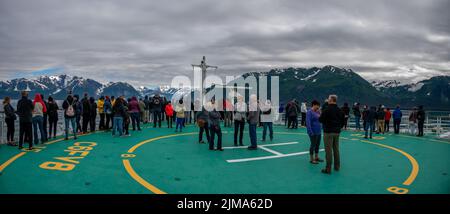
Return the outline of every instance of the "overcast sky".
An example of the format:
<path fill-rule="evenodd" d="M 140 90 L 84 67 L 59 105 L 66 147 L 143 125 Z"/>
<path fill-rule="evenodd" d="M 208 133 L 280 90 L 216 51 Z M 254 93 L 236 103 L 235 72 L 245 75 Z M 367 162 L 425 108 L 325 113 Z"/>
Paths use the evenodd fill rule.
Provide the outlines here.
<path fill-rule="evenodd" d="M 46 74 L 62 74 L 77 75 L 103 81 L 126 81 L 136 86 L 146 86 L 170 83 L 172 76 L 181 74 L 192 75 L 191 63 L 198 63 L 205 54 L 209 64 L 220 66 L 216 74 L 236 75 L 253 71 L 267 71 L 272 68 L 321 66 L 332 65 L 352 69 L 368 80 L 396 79 L 402 82 L 413 82 L 437 75 L 450 75 L 450 0 L 406 0 L 402 1 L 388 0 L 366 1 L 358 0 L 312 1 L 288 0 L 178 0 L 101 1 L 85 0 L 0 0 L 0 80 L 22 77 L 31 77 Z"/>

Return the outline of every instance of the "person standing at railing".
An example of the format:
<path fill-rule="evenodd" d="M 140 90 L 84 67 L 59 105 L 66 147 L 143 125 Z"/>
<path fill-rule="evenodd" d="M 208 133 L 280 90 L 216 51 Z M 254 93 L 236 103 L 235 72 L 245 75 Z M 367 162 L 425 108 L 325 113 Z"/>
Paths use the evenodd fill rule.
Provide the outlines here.
<path fill-rule="evenodd" d="M 70 124 L 72 127 L 74 137 L 74 139 L 77 139 L 77 129 L 78 131 L 77 124 L 77 111 L 78 105 L 80 105 L 71 94 L 69 94 L 66 99 L 63 103 L 64 114 L 65 126 L 65 140 L 68 140 L 69 126 Z"/>
<path fill-rule="evenodd" d="M 418 130 L 418 135 L 416 135 L 420 137 L 424 135 L 423 133 L 425 118 L 425 112 L 422 105 L 421 106 L 420 104 L 419 109 L 417 113 Z"/>
<path fill-rule="evenodd" d="M 53 132 L 53 138 L 56 138 L 57 127 L 58 117 L 58 112 L 59 108 L 57 103 L 54 100 L 52 96 L 48 97 L 48 110 L 47 115 L 48 113 L 49 129 L 49 133 L 48 138 L 51 138 Z"/>
<path fill-rule="evenodd" d="M 97 104 L 98 113 L 100 117 L 99 128 L 99 130 L 104 130 L 105 128 L 105 120 L 104 103 L 105 101 L 104 96 L 102 96 L 98 99 Z"/>
<path fill-rule="evenodd" d="M 364 125 L 365 137 L 363 138 L 367 139 L 369 137 L 371 140 L 375 128 L 375 124 L 377 120 L 377 116 L 376 107 L 374 106 L 370 107 L 370 109 L 369 110 L 365 105 L 363 115 L 364 115 L 363 119 L 364 121 Z"/>
<path fill-rule="evenodd" d="M 391 113 L 389 108 L 386 108 L 385 111 L 385 119 L 384 128 L 385 132 L 389 132 L 390 121 L 391 117 Z"/>
<path fill-rule="evenodd" d="M 19 116 L 20 131 L 19 138 L 19 149 L 23 149 L 23 143 L 26 142 L 29 144 L 29 150 L 33 150 L 33 144 L 32 139 L 33 141 L 32 132 L 32 114 L 34 106 L 33 107 L 33 102 L 29 99 L 28 98 L 28 93 L 27 91 L 23 91 L 21 92 L 22 98 L 18 101 L 17 108 L 17 113 Z"/>
<path fill-rule="evenodd" d="M 73 96 L 74 100 L 74 106 L 76 107 L 75 109 L 76 117 L 75 115 L 76 121 L 76 131 L 82 133 L 81 118 L 81 117 L 83 113 L 83 105 L 82 105 L 80 100 L 79 95 L 77 95 L 77 94 Z"/>
<path fill-rule="evenodd" d="M 46 140 L 46 136 L 44 131 L 43 122 L 43 116 L 47 111 L 46 105 L 45 104 L 42 99 L 42 96 L 38 93 L 37 93 L 33 102 L 32 121 L 33 126 L 34 142 L 35 145 L 39 145 L 38 130 L 39 129 L 41 141 L 42 145 Z"/>
<path fill-rule="evenodd" d="M 7 125 L 7 145 L 12 146 L 17 146 L 14 141 L 15 125 L 15 121 L 17 118 L 15 111 L 10 102 L 12 102 L 11 101 L 10 97 L 5 97 L 3 103 L 4 110 L 5 114 L 5 121 Z"/>
<path fill-rule="evenodd" d="M 353 112 L 355 119 L 355 129 L 358 131 L 360 131 L 360 120 L 361 116 L 360 105 L 359 103 L 355 103 L 352 110 L 353 110 Z"/>
<path fill-rule="evenodd" d="M 384 134 L 385 132 L 384 128 L 385 118 L 384 106 L 382 105 L 380 105 L 377 112 L 377 134 L 381 134 L 380 133 Z"/>
<path fill-rule="evenodd" d="M 105 98 L 103 112 L 104 112 L 106 117 L 105 128 L 107 130 L 111 129 L 110 122 L 112 121 L 113 115 L 113 106 L 109 97 L 110 96 L 106 96 Z"/>
<path fill-rule="evenodd" d="M 82 128 L 83 134 L 86 134 L 88 131 L 88 126 L 90 122 L 91 111 L 90 106 L 91 108 L 91 105 L 89 101 L 89 98 L 87 93 L 85 93 L 83 98 L 81 101 L 83 109 L 82 116 Z"/>
<path fill-rule="evenodd" d="M 95 101 L 94 97 L 90 97 L 89 101 L 90 107 L 90 115 L 89 120 L 90 118 L 89 124 L 90 128 L 90 132 L 95 132 L 96 128 L 96 123 L 97 109 L 98 107 Z"/>
<path fill-rule="evenodd" d="M 43 126 L 45 143 L 48 139 L 47 125 L 48 119 L 48 115 L 47 113 L 49 112 L 44 112 L 43 115 Z M 49 107 L 47 102 L 45 101 L 44 96 L 45 95 L 41 94 L 41 98 L 43 102 L 46 107 L 47 111 L 48 110 L 48 106 Z"/>
<path fill-rule="evenodd" d="M 301 110 L 300 108 L 301 114 L 301 126 L 304 127 L 306 126 L 306 115 L 308 110 L 307 109 L 307 102 L 305 99 L 305 101 L 301 103 Z"/>
<path fill-rule="evenodd" d="M 401 106 L 397 105 L 395 110 L 394 111 L 392 117 L 393 115 L 394 125 L 394 132 L 395 134 L 399 134 L 400 126 L 402 117 L 402 113 L 400 109 L 400 107 Z"/>
<path fill-rule="evenodd" d="M 350 109 L 348 105 L 348 103 L 344 103 L 343 107 L 340 109 L 343 111 L 344 115 L 344 127 L 343 125 L 344 130 L 347 130 L 348 122 L 348 120 L 350 116 Z"/>
<path fill-rule="evenodd" d="M 410 114 L 409 117 L 409 131 L 411 135 L 415 135 L 416 130 L 417 126 L 417 109 L 415 106 L 413 110 Z"/>

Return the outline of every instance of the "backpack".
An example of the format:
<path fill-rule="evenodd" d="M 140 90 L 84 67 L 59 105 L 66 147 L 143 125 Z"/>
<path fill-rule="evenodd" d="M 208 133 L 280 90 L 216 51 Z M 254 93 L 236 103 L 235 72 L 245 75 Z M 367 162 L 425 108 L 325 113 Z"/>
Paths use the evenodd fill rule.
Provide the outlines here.
<path fill-rule="evenodd" d="M 74 104 L 69 104 L 69 105 L 66 111 L 66 115 L 70 117 L 76 116 L 75 115 L 75 111 L 73 105 Z"/>
<path fill-rule="evenodd" d="M 160 99 L 159 98 L 155 98 L 153 102 L 155 105 L 159 105 L 160 103 Z"/>

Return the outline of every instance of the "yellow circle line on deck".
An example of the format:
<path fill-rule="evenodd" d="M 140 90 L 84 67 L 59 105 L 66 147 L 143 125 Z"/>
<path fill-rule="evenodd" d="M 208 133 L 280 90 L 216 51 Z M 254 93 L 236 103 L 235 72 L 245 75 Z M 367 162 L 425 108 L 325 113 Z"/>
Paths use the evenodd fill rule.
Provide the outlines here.
<path fill-rule="evenodd" d="M 136 149 L 145 144 L 148 143 L 158 140 L 172 137 L 177 136 L 181 136 L 197 134 L 197 132 L 189 132 L 187 133 L 173 134 L 149 139 L 141 142 L 135 145 L 127 151 L 129 152 L 127 153 L 133 153 Z"/>
<path fill-rule="evenodd" d="M 365 140 L 361 140 L 361 142 L 367 143 L 379 146 L 393 150 L 400 153 L 406 157 L 410 162 L 412 166 L 412 168 L 411 172 L 409 176 L 403 183 L 403 185 L 411 185 L 417 176 L 419 171 L 419 165 L 417 161 L 409 154 L 404 151 L 397 148 L 379 143 Z"/>
<path fill-rule="evenodd" d="M 133 179 L 152 192 L 156 194 L 168 194 L 151 184 L 146 181 L 137 174 L 132 167 L 129 160 L 126 159 L 122 161 L 126 170 L 130 175 Z"/>
<path fill-rule="evenodd" d="M 11 158 L 1 165 L 0 166 L 0 172 L 1 172 L 9 165 L 17 159 L 21 157 L 27 153 L 25 152 L 21 152 L 17 154 Z"/>

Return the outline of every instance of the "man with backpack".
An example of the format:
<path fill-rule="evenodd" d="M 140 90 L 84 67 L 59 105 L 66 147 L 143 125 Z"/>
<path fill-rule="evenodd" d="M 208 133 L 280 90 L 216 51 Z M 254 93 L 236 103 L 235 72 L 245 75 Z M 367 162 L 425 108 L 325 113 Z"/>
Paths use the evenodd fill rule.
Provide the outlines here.
<path fill-rule="evenodd" d="M 65 140 L 68 140 L 69 124 L 73 125 L 72 126 L 73 131 L 74 139 L 78 139 L 77 138 L 76 132 L 77 134 L 76 115 L 77 103 L 71 94 L 69 94 L 67 98 L 63 103 L 64 114 L 65 122 Z"/>
<path fill-rule="evenodd" d="M 153 110 L 152 108 L 153 113 L 153 117 L 154 129 L 157 125 L 157 122 L 160 129 L 161 127 L 161 118 L 162 100 L 160 96 L 158 95 L 160 94 L 156 94 L 152 99 L 152 104 Z"/>

